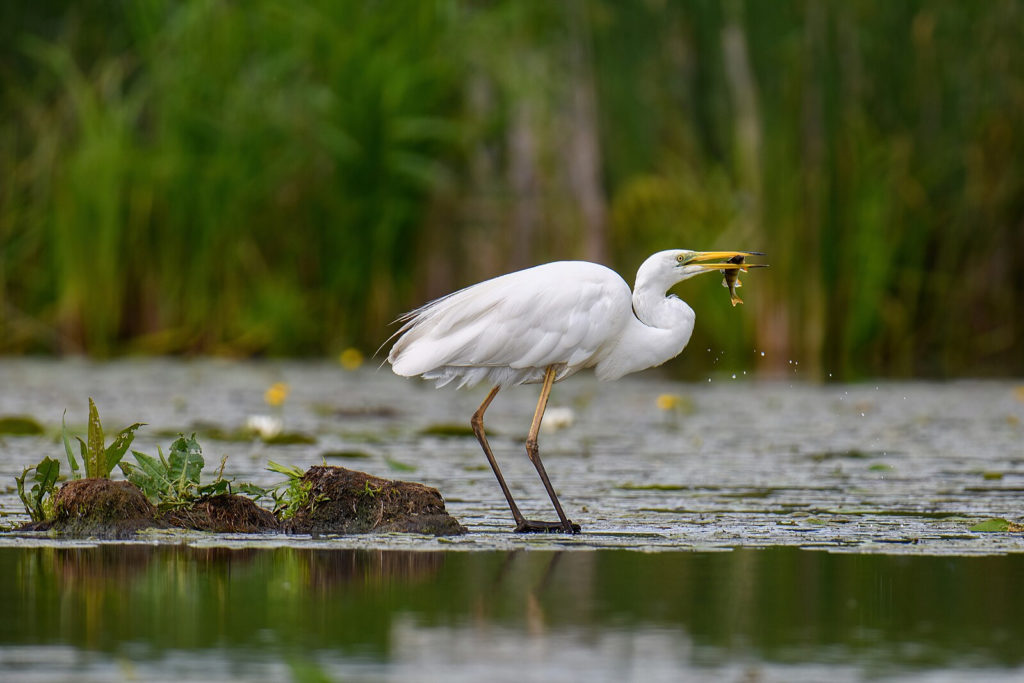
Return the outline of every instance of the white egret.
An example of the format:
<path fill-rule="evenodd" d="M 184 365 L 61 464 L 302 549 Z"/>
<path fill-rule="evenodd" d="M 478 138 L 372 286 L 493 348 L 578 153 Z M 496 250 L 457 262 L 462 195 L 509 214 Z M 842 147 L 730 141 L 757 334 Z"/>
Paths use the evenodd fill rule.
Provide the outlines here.
<path fill-rule="evenodd" d="M 539 458 L 538 432 L 553 383 L 592 367 L 600 380 L 612 380 L 662 363 L 677 356 L 688 343 L 694 326 L 695 312 L 683 301 L 666 293 L 673 285 L 701 273 L 763 266 L 725 260 L 759 252 L 668 250 L 651 255 L 639 268 L 632 293 L 620 275 L 600 264 L 578 261 L 553 262 L 493 278 L 437 299 L 399 318 L 403 324 L 387 359 L 396 375 L 436 380 L 438 388 L 456 381 L 459 388 L 486 382 L 493 387 L 470 421 L 515 519 L 516 531 L 563 531 L 576 534 L 580 529 L 567 518 Z M 484 414 L 500 389 L 526 383 L 543 384 L 526 443 L 526 450 L 541 479 L 560 521 L 542 522 L 525 519 L 514 500 L 487 441 L 483 421 Z"/>

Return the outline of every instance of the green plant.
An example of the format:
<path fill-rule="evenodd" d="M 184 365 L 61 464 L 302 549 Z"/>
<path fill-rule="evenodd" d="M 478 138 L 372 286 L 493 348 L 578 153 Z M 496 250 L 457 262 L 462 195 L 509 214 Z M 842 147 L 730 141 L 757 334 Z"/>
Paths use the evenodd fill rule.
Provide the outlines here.
<path fill-rule="evenodd" d="M 230 491 L 230 482 L 222 477 L 226 458 L 222 459 L 220 469 L 216 478 L 212 483 L 204 485 L 200 483 L 202 470 L 205 465 L 201 447 L 194 435 L 187 439 L 182 435 L 172 443 L 167 458 L 158 446 L 158 458 L 133 450 L 132 454 L 138 464 L 121 463 L 120 468 L 128 480 L 140 488 L 150 500 L 163 508 L 187 505 L 198 498 Z"/>
<path fill-rule="evenodd" d="M 18 494 L 33 522 L 40 522 L 52 516 L 52 493 L 59 476 L 59 464 L 57 460 L 46 457 L 37 466 L 25 468 L 20 477 L 15 478 L 17 486 Z M 33 481 L 36 482 L 28 493 L 25 489 L 26 477 L 30 471 L 34 471 Z"/>
<path fill-rule="evenodd" d="M 87 442 L 80 437 L 74 437 L 78 439 L 85 477 L 108 478 L 114 467 L 119 464 L 134 438 L 134 432 L 145 423 L 136 423 L 122 430 L 117 434 L 109 447 L 104 448 L 104 436 L 101 421 L 94 400 L 89 397 L 89 418 L 87 432 Z M 62 420 L 62 437 L 66 453 L 71 469 L 73 478 L 79 478 L 79 466 L 74 456 L 67 432 L 66 423 Z"/>
<path fill-rule="evenodd" d="M 62 439 L 73 479 L 81 478 L 83 466 L 85 477 L 107 478 L 115 465 L 120 462 L 134 438 L 134 433 L 144 423 L 136 423 L 120 431 L 109 447 L 104 448 L 104 438 L 102 425 L 94 400 L 89 398 L 89 419 L 87 431 L 87 441 L 76 436 L 80 446 L 81 466 L 75 457 L 68 434 L 65 417 L 62 417 Z M 53 509 L 52 500 L 56 485 L 60 478 L 60 464 L 58 460 L 45 456 L 37 465 L 25 468 L 20 476 L 15 478 L 19 496 L 33 521 L 42 521 L 52 516 Z M 36 484 L 26 491 L 29 472 L 34 472 L 32 479 Z"/>
<path fill-rule="evenodd" d="M 311 497 L 312 483 L 304 479 L 304 472 L 299 467 L 283 465 L 269 460 L 267 469 L 288 476 L 286 480 L 275 486 L 265 489 L 249 484 L 245 485 L 245 492 L 257 498 L 268 497 L 274 501 L 273 513 L 280 519 L 289 519 L 295 516 L 300 509 L 308 506 L 311 513 L 315 509 L 316 505 L 327 500 L 327 496 L 323 494 Z"/>

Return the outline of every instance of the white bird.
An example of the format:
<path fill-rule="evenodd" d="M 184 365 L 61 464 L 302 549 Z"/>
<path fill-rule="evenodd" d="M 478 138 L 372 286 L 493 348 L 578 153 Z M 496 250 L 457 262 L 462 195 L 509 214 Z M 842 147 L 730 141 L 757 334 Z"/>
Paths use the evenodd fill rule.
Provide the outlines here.
<path fill-rule="evenodd" d="M 681 299 L 666 294 L 673 285 L 701 273 L 764 265 L 724 262 L 733 256 L 762 255 L 756 252 L 668 250 L 651 255 L 639 268 L 633 291 L 617 273 L 602 265 L 580 261 L 552 262 L 490 279 L 444 296 L 402 316 L 398 337 L 387 359 L 396 375 L 436 380 L 438 388 L 456 381 L 459 388 L 486 382 L 493 387 L 470 421 L 471 425 L 506 498 L 519 531 L 561 531 L 578 534 L 580 527 L 567 519 L 539 457 L 538 432 L 553 383 L 591 367 L 600 380 L 615 380 L 625 375 L 659 365 L 677 356 L 689 341 L 695 322 L 694 310 Z M 525 448 L 545 487 L 560 522 L 527 521 L 515 503 L 487 441 L 483 423 L 484 413 L 500 389 L 526 383 L 543 383 Z"/>

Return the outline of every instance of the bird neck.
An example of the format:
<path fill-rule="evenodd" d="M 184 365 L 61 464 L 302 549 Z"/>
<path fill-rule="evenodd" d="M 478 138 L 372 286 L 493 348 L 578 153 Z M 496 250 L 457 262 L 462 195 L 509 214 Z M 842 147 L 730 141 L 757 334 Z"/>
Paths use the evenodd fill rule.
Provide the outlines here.
<path fill-rule="evenodd" d="M 615 345 L 595 368 L 598 379 L 612 380 L 634 372 L 659 365 L 679 354 L 689 341 L 694 325 L 694 312 L 686 303 L 675 297 L 666 297 L 666 288 L 637 286 L 632 297 L 634 316 L 625 326 Z"/>
<path fill-rule="evenodd" d="M 643 282 L 638 279 L 632 295 L 633 310 L 637 319 L 646 326 L 672 331 L 685 332 L 684 346 L 688 340 L 694 324 L 694 312 L 686 303 L 673 295 L 667 295 L 667 287 L 661 284 Z"/>

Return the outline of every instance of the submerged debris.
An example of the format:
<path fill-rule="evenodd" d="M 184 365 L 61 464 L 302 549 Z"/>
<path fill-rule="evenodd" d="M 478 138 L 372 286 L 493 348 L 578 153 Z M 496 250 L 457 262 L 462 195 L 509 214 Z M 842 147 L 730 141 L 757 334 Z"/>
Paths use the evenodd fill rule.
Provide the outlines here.
<path fill-rule="evenodd" d="M 285 525 L 286 530 L 293 533 L 342 534 L 377 532 L 406 532 L 439 535 L 453 535 L 467 533 L 466 529 L 446 512 L 443 499 L 438 490 L 418 483 L 383 479 L 365 473 L 332 466 L 313 466 L 303 476 L 304 488 L 308 489 L 308 498 Z"/>

